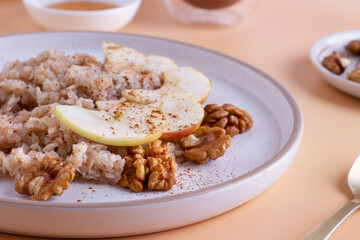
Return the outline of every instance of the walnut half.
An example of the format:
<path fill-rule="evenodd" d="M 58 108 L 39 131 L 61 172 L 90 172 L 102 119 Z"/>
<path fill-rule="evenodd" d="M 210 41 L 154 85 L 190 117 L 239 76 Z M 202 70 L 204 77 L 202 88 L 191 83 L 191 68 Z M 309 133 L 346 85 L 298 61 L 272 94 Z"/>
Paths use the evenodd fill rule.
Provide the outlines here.
<path fill-rule="evenodd" d="M 220 107 L 216 104 L 209 104 L 204 108 L 205 112 L 205 116 L 202 124 L 203 126 L 218 127 L 226 129 L 226 133 L 232 137 L 240 133 L 243 133 L 248 130 L 253 126 L 253 121 L 249 114 L 245 111 L 240 109 L 232 104 L 225 104 Z"/>
<path fill-rule="evenodd" d="M 139 154 L 136 154 L 132 155 L 128 155 L 124 157 L 125 161 L 124 171 L 123 171 L 119 184 L 123 187 L 127 187 L 131 190 L 135 192 L 139 192 L 143 190 L 143 184 L 146 179 L 146 175 L 148 174 L 148 169 L 146 165 L 147 161 L 144 157 Z"/>
<path fill-rule="evenodd" d="M 334 52 L 330 55 L 324 58 L 321 64 L 331 72 L 338 75 L 344 72 L 346 68 L 349 64 L 350 63 L 350 59 L 345 57 L 342 57 L 339 51 L 332 51 Z"/>
<path fill-rule="evenodd" d="M 147 180 L 147 185 L 150 190 L 170 190 L 176 182 L 175 174 L 177 167 L 176 163 L 173 157 L 169 156 L 170 149 L 166 144 L 162 144 L 161 139 L 147 144 L 143 147 L 142 146 L 130 147 L 128 150 L 128 155 L 124 157 L 126 162 L 119 185 L 123 187 L 127 187 L 134 192 L 139 192 L 143 190 L 143 186 Z"/>
<path fill-rule="evenodd" d="M 347 78 L 352 81 L 359 83 L 360 83 L 360 68 L 358 67 L 359 68 L 355 68 L 354 70 L 347 74 Z"/>
<path fill-rule="evenodd" d="M 151 157 L 149 158 L 148 159 L 148 165 L 150 172 L 150 174 L 148 180 L 148 188 L 151 190 L 170 190 L 176 183 L 175 173 L 177 168 L 175 160 L 171 157 L 162 158 L 158 157 L 158 158 Z"/>
<path fill-rule="evenodd" d="M 46 156 L 40 161 L 34 162 L 23 174 L 19 179 L 15 181 L 15 189 L 18 193 L 23 194 L 31 194 L 30 200 L 44 201 L 49 199 L 54 194 L 58 195 L 62 195 L 63 191 L 69 187 L 69 183 L 74 179 L 75 175 L 75 168 L 67 164 L 65 165 L 60 161 L 55 160 L 52 156 Z"/>
<path fill-rule="evenodd" d="M 231 144 L 231 136 L 226 134 L 226 132 L 223 128 L 215 127 L 202 126 L 194 132 L 186 137 L 180 138 L 178 142 L 181 147 L 185 149 L 184 156 L 193 161 L 200 163 L 205 163 L 210 160 L 215 160 L 225 154 L 226 150 Z"/>
<path fill-rule="evenodd" d="M 356 55 L 360 55 L 360 40 L 356 40 L 349 42 L 345 47 L 345 49 L 352 53 L 352 54 Z"/>

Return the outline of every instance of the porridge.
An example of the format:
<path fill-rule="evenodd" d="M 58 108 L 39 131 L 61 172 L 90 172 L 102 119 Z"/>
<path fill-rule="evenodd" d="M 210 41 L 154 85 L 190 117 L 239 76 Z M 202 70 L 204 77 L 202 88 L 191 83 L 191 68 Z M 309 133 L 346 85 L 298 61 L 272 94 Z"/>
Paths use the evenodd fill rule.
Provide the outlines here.
<path fill-rule="evenodd" d="M 55 49 L 49 49 L 25 61 L 8 62 L 0 74 L 0 175 L 15 177 L 15 188 L 19 193 L 32 195 L 30 200 L 48 200 L 53 194 L 61 195 L 75 176 L 121 186 L 137 192 L 146 187 L 151 190 L 169 190 L 176 182 L 177 156 L 184 156 L 190 160 L 201 163 L 216 159 L 224 155 L 234 136 L 244 132 L 252 127 L 252 119 L 246 112 L 230 104 L 220 106 L 213 104 L 201 107 L 210 91 L 210 82 L 202 73 L 190 68 L 180 68 L 170 59 L 154 55 L 146 56 L 136 50 L 120 46 L 113 43 L 104 42 L 103 48 L 105 59 L 103 63 L 88 54 L 80 53 L 69 55 Z M 138 137 L 139 131 L 129 132 L 130 136 L 117 144 L 112 144 L 103 139 L 122 138 L 121 133 L 115 129 L 107 133 L 101 132 L 92 139 L 90 131 L 98 132 L 100 128 L 86 129 L 87 120 L 74 127 L 74 116 L 84 116 L 91 120 L 94 113 L 111 111 L 111 120 L 98 118 L 98 122 L 112 128 L 121 122 L 121 128 L 132 122 L 135 126 L 137 119 L 123 123 L 119 116 L 125 116 L 126 111 L 133 117 L 133 108 L 139 105 L 158 109 L 166 118 L 159 119 L 164 122 L 153 136 Z M 67 115 L 58 106 L 76 107 L 80 110 Z M 179 102 L 189 102 L 181 113 L 177 112 Z M 155 111 L 151 111 L 147 120 L 151 121 Z M 118 110 L 118 116 L 112 114 L 114 108 Z M 129 138 L 137 140 L 130 143 Z M 186 113 L 191 115 L 180 116 Z"/>

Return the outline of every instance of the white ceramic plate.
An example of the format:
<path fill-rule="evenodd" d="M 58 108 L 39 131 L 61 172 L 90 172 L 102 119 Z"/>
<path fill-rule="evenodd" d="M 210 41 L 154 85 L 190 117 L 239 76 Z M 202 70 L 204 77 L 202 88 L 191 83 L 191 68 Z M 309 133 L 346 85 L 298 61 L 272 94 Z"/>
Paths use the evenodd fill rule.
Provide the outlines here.
<path fill-rule="evenodd" d="M 310 58 L 312 63 L 320 74 L 328 83 L 337 88 L 353 96 L 360 97 L 360 83 L 358 83 L 351 81 L 346 78 L 346 74 L 351 71 L 356 67 L 360 67 L 360 58 L 353 55 L 346 51 L 344 47 L 351 41 L 360 39 L 360 30 L 356 30 L 352 31 L 349 31 L 331 34 L 320 39 L 313 44 L 310 50 Z M 334 51 L 339 51 L 342 55 L 350 58 L 350 65 L 346 69 L 344 73 L 337 75 L 332 73 L 322 66 L 321 62 L 325 57 L 330 55 Z"/>
<path fill-rule="evenodd" d="M 254 125 L 251 130 L 234 138 L 230 147 L 224 157 L 203 165 L 197 165 L 189 162 L 179 163 L 179 170 L 177 174 L 178 183 L 172 190 L 165 192 L 150 192 L 134 193 L 116 186 L 110 186 L 93 182 L 77 181 L 71 184 L 61 197 L 53 197 L 50 201 L 44 202 L 28 201 L 27 197 L 16 193 L 13 189 L 13 179 L 0 178 L 0 220 L 0 231 L 28 235 L 55 237 L 104 237 L 140 234 L 170 229 L 198 222 L 215 216 L 238 206 L 255 197 L 274 183 L 288 167 L 296 154 L 301 139 L 303 127 L 302 116 L 298 105 L 292 96 L 281 84 L 265 73 L 243 62 L 215 52 L 182 43 L 155 38 L 132 35 L 105 33 L 77 32 L 48 32 L 6 36 L 0 37 L 0 67 L 8 60 L 24 60 L 36 55 L 47 48 L 55 47 L 68 53 L 85 52 L 102 59 L 101 42 L 105 40 L 132 47 L 148 54 L 157 54 L 172 58 L 181 66 L 188 65 L 196 68 L 206 74 L 212 81 L 212 90 L 206 103 L 231 103 L 247 111 L 253 117 Z"/>

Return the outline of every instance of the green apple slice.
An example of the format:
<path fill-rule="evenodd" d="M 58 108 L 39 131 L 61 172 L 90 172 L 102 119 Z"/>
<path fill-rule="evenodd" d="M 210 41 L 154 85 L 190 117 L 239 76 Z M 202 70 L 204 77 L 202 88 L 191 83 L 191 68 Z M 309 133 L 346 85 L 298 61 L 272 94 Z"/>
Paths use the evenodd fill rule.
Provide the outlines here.
<path fill-rule="evenodd" d="M 84 137 L 97 142 L 108 145 L 121 146 L 136 146 L 151 142 L 159 138 L 162 134 L 166 125 L 166 118 L 160 109 L 151 106 L 138 104 L 131 102 L 121 102 L 116 107 L 101 111 L 91 110 L 71 105 L 57 105 L 55 108 L 55 115 L 62 123 L 73 131 Z"/>
<path fill-rule="evenodd" d="M 165 140 L 174 139 L 189 135 L 194 131 L 201 125 L 204 115 L 204 111 L 202 106 L 192 94 L 184 92 L 182 93 L 173 93 L 165 94 L 161 97 L 160 104 L 160 108 L 165 115 L 167 123 L 161 139 Z"/>

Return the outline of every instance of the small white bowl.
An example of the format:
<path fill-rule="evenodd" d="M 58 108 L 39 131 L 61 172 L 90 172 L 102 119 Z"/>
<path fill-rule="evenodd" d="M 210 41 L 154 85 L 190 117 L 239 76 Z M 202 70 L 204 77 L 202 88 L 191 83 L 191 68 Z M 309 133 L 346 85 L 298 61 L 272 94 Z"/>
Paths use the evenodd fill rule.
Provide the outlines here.
<path fill-rule="evenodd" d="M 37 24 L 47 29 L 54 30 L 80 30 L 103 31 L 115 31 L 127 25 L 134 17 L 141 3 L 141 0 L 86 0 L 89 1 L 113 4 L 118 6 L 118 7 L 105 10 L 85 11 L 60 10 L 47 7 L 52 4 L 63 2 L 70 2 L 75 0 L 22 0 L 28 13 Z"/>
<path fill-rule="evenodd" d="M 335 87 L 342 91 L 354 96 L 360 98 L 360 83 L 354 82 L 347 79 L 346 74 L 352 71 L 356 67 L 360 65 L 360 56 L 355 56 L 345 50 L 345 46 L 351 41 L 360 39 L 360 30 L 349 31 L 336 33 L 326 36 L 316 41 L 312 46 L 310 50 L 310 58 L 312 63 L 321 76 L 330 84 Z M 322 61 L 325 57 L 330 55 L 334 51 L 338 51 L 344 56 L 350 58 L 350 65 L 346 68 L 345 72 L 339 75 L 334 74 L 322 66 Z"/>

